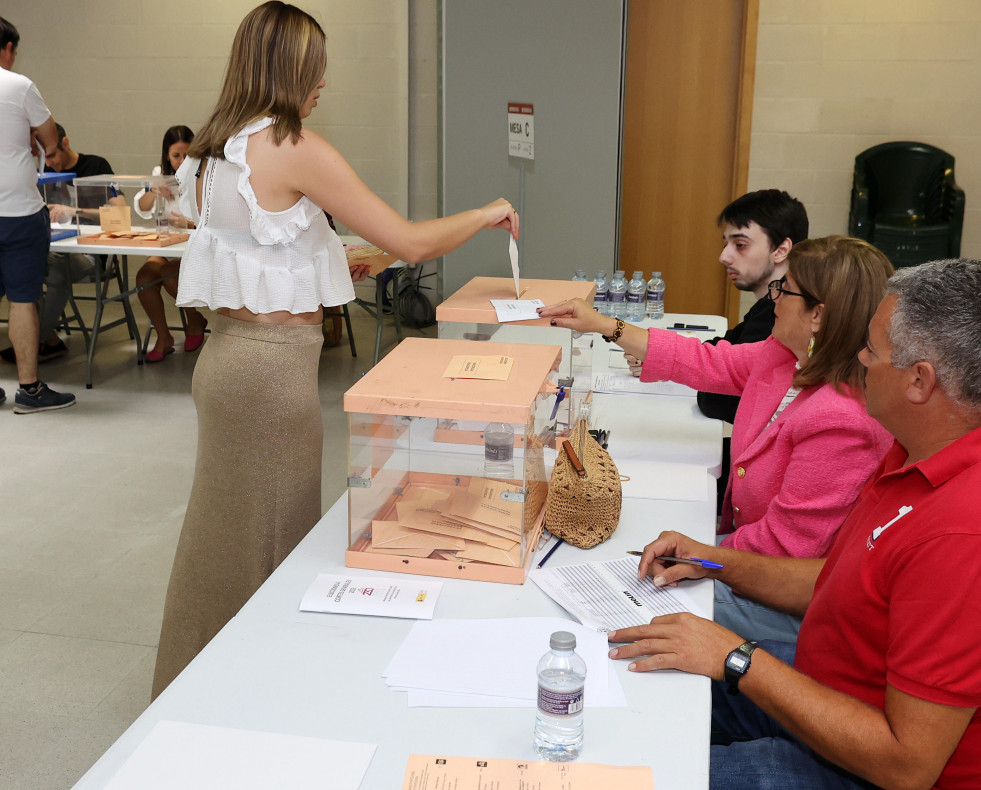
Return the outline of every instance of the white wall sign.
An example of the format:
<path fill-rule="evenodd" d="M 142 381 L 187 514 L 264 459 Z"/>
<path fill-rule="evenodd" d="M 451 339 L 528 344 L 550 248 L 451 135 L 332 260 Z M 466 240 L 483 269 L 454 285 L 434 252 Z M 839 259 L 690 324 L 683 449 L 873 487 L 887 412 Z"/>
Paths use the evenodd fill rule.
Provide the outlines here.
<path fill-rule="evenodd" d="M 510 156 L 534 160 L 534 109 L 532 104 L 516 103 L 508 102 L 508 151 Z"/>

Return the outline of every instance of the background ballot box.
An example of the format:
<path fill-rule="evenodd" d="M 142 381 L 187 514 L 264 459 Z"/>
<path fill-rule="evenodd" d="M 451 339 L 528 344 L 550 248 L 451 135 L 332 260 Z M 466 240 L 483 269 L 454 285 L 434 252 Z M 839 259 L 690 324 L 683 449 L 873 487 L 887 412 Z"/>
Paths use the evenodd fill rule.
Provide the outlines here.
<path fill-rule="evenodd" d="M 561 347 L 512 343 L 476 343 L 460 340 L 407 338 L 344 394 L 344 406 L 349 415 L 349 543 L 345 563 L 350 567 L 522 584 L 541 532 L 547 488 L 546 453 L 554 461 L 555 377 L 561 358 Z M 485 428 L 492 423 L 505 423 L 514 433 L 506 441 L 510 453 L 493 454 L 491 465 L 485 464 Z M 494 373 L 502 379 L 467 378 Z"/>
<path fill-rule="evenodd" d="M 489 277 L 476 277 L 436 307 L 439 338 L 560 345 L 563 350 L 563 361 L 559 371 L 560 379 L 567 381 L 578 376 L 580 381 L 574 386 L 587 392 L 590 373 L 590 336 L 583 336 L 568 329 L 549 326 L 549 318 L 500 323 L 490 299 L 515 300 L 515 287 L 513 278 Z M 546 305 L 551 305 L 578 296 L 591 305 L 595 292 L 595 282 L 535 279 L 520 279 L 521 300 L 539 299 Z"/>
<path fill-rule="evenodd" d="M 166 246 L 184 241 L 189 237 L 187 220 L 182 217 L 178 205 L 178 182 L 174 176 L 133 176 L 109 174 L 76 178 L 74 182 L 77 198 L 76 225 L 80 243 L 126 246 Z M 144 192 L 150 192 L 154 199 L 148 208 L 142 209 L 144 217 L 137 211 L 135 203 Z"/>
<path fill-rule="evenodd" d="M 76 235 L 76 220 L 77 198 L 75 188 L 73 184 L 76 174 L 69 172 L 46 172 L 38 175 L 37 185 L 42 198 L 49 209 L 52 241 L 71 237 Z"/>

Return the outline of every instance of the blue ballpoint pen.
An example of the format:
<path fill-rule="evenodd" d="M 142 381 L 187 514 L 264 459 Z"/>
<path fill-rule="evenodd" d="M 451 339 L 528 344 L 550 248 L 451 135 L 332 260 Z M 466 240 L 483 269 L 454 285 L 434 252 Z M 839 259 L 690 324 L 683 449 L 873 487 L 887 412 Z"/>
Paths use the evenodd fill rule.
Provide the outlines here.
<path fill-rule="evenodd" d="M 712 570 L 720 570 L 724 568 L 722 564 L 712 561 L 699 558 L 684 558 L 664 556 L 657 556 L 656 559 L 667 562 L 680 563 L 693 565 Z M 636 556 L 642 556 L 643 552 L 630 550 L 626 553 Z"/>

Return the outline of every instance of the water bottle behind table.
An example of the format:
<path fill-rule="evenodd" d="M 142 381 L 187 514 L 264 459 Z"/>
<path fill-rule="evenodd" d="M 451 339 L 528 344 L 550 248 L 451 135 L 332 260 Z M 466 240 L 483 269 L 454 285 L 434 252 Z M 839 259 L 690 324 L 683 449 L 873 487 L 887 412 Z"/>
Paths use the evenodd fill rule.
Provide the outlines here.
<path fill-rule="evenodd" d="M 627 304 L 625 320 L 632 322 L 640 322 L 645 317 L 645 308 L 647 289 L 647 284 L 644 279 L 642 271 L 634 271 L 633 276 L 628 284 L 626 300 Z"/>
<path fill-rule="evenodd" d="M 575 275 L 572 279 L 572 281 L 586 281 L 586 271 L 583 269 L 577 269 Z"/>
<path fill-rule="evenodd" d="M 661 273 L 654 271 L 647 285 L 647 302 L 646 313 L 647 317 L 655 319 L 661 319 L 664 314 L 664 300 L 665 284 L 661 277 Z"/>
<path fill-rule="evenodd" d="M 586 665 L 583 659 L 575 652 L 576 638 L 574 634 L 564 631 L 552 633 L 550 640 L 550 651 L 544 655 L 538 664 L 538 705 L 534 738 L 536 751 L 543 759 L 551 761 L 570 761 L 578 757 L 583 741 L 583 714 Z"/>
<path fill-rule="evenodd" d="M 605 270 L 598 270 L 595 278 L 596 288 L 593 303 L 594 308 L 602 315 L 609 315 L 608 288 Z"/>
<path fill-rule="evenodd" d="M 610 282 L 608 299 L 609 303 L 609 315 L 615 318 L 626 319 L 627 301 L 627 282 L 625 278 L 625 272 L 621 269 L 614 272 L 613 280 Z"/>
<path fill-rule="evenodd" d="M 498 478 L 512 478 L 514 474 L 513 462 L 514 442 L 514 430 L 508 423 L 489 423 L 484 430 L 484 476 Z"/>

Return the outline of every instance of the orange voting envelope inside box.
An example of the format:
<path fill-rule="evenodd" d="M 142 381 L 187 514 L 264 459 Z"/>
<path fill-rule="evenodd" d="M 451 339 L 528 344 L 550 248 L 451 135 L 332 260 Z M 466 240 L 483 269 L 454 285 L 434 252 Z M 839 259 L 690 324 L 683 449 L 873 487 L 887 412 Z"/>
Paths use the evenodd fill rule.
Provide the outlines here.
<path fill-rule="evenodd" d="M 499 319 L 492 300 L 516 300 L 514 278 L 481 276 L 474 278 L 436 307 L 439 338 L 560 345 L 563 351 L 563 359 L 558 376 L 567 384 L 574 384 L 577 390 L 588 391 L 591 362 L 589 351 L 590 336 L 576 338 L 571 330 L 550 326 L 549 319 L 535 318 L 525 320 L 503 321 Z M 591 305 L 595 291 L 595 283 L 590 281 L 552 280 L 520 278 L 519 283 L 520 301 L 538 300 L 546 306 L 574 298 L 581 298 Z"/>
<path fill-rule="evenodd" d="M 344 394 L 344 405 L 349 417 L 349 543 L 345 563 L 350 567 L 522 584 L 540 535 L 547 489 L 545 452 L 554 452 L 555 375 L 562 356 L 559 346 L 507 343 L 476 344 L 462 340 L 407 338 Z"/>

